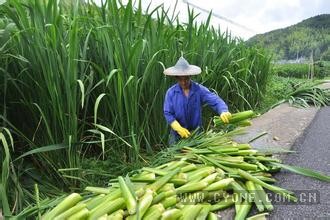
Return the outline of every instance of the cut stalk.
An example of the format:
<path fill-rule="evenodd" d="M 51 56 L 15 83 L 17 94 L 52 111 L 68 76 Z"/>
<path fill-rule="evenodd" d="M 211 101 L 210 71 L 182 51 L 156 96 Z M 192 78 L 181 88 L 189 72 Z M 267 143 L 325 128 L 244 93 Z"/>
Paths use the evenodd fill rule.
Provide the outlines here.
<path fill-rule="evenodd" d="M 176 169 L 170 172 L 164 176 L 163 176 L 149 186 L 147 187 L 150 189 L 154 191 L 155 192 L 168 182 L 170 179 L 178 173 L 179 173 L 180 169 L 181 168 L 176 168 Z"/>
<path fill-rule="evenodd" d="M 154 173 L 158 175 L 163 176 L 167 174 L 169 172 L 162 170 L 161 170 L 154 168 L 143 167 L 142 170 L 145 171 L 152 173 Z"/>
<path fill-rule="evenodd" d="M 97 194 L 109 194 L 111 192 L 111 188 L 94 187 L 93 187 L 89 186 L 85 188 L 85 191 L 87 191 Z"/>
<path fill-rule="evenodd" d="M 292 201 L 296 202 L 297 200 L 297 198 L 291 194 L 293 194 L 294 193 L 276 186 L 270 185 L 262 181 L 248 173 L 242 170 L 238 169 L 238 171 L 239 175 L 240 175 L 246 179 L 251 181 L 264 187 L 270 190 L 280 194 Z"/>
<path fill-rule="evenodd" d="M 170 165 L 164 168 L 163 170 L 168 171 L 177 170 L 175 169 L 180 168 L 186 164 L 186 163 L 185 159 L 182 159 L 178 161 L 173 161 Z"/>
<path fill-rule="evenodd" d="M 176 194 L 192 192 L 195 192 L 203 189 L 208 186 L 208 183 L 206 182 L 195 182 L 191 183 L 188 183 L 176 189 Z"/>
<path fill-rule="evenodd" d="M 137 203 L 136 199 L 131 191 L 127 185 L 123 177 L 119 176 L 118 179 L 119 183 L 123 198 L 124 198 L 126 205 L 128 211 L 131 215 L 136 213 L 137 207 Z"/>
<path fill-rule="evenodd" d="M 203 155 L 200 155 L 200 159 L 201 158 L 216 166 L 217 167 L 230 173 L 235 173 L 235 170 L 231 168 L 225 166 L 221 164 L 215 160 L 207 157 Z"/>
<path fill-rule="evenodd" d="M 213 205 L 212 204 L 211 210 L 212 212 L 215 211 L 224 209 L 229 207 L 235 204 L 235 203 L 234 199 L 232 195 L 231 195 L 227 197 L 226 197 L 221 201 Z"/>
<path fill-rule="evenodd" d="M 207 192 L 209 191 L 203 191 L 204 195 L 206 195 L 205 197 L 205 201 L 218 201 L 223 198 L 229 195 L 228 194 L 226 191 L 222 190 L 217 190 L 219 191 L 213 191 Z"/>
<path fill-rule="evenodd" d="M 255 215 L 247 218 L 246 220 L 267 220 L 266 216 L 270 214 L 268 213 L 262 213 Z"/>
<path fill-rule="evenodd" d="M 264 207 L 262 203 L 262 199 L 260 197 L 256 187 L 252 181 L 246 181 L 246 187 L 248 190 L 259 212 L 263 212 L 264 211 Z"/>
<path fill-rule="evenodd" d="M 240 208 L 241 202 L 242 197 L 241 199 L 239 195 L 236 191 L 235 193 L 234 191 L 233 196 L 235 204 L 235 212 L 238 213 Z"/>
<path fill-rule="evenodd" d="M 147 173 L 149 174 L 137 175 L 132 177 L 131 180 L 135 182 L 154 182 L 156 180 L 156 176 L 155 173 Z"/>
<path fill-rule="evenodd" d="M 145 214 L 152 203 L 153 197 L 153 191 L 149 189 L 147 189 L 145 193 L 141 198 L 138 204 L 138 209 L 136 213 L 137 214 L 131 215 L 127 218 L 130 220 L 139 220 L 143 218 L 144 214 Z"/>
<path fill-rule="evenodd" d="M 245 220 L 246 218 L 246 217 L 250 211 L 251 207 L 252 207 L 251 202 L 250 204 L 247 200 L 243 201 L 238 212 L 235 216 L 235 220 Z"/>
<path fill-rule="evenodd" d="M 268 211 L 272 211 L 274 208 L 269 199 L 267 195 L 262 187 L 263 186 L 261 186 L 257 184 L 255 184 L 256 191 L 258 195 L 259 198 L 265 207 Z"/>
<path fill-rule="evenodd" d="M 239 195 L 249 201 L 251 201 L 250 195 L 247 190 L 240 185 L 237 181 L 235 181 L 230 184 L 234 191 Z"/>
<path fill-rule="evenodd" d="M 232 178 L 226 178 L 228 179 L 223 179 L 214 183 L 213 183 L 205 188 L 204 190 L 209 191 L 213 191 L 220 190 L 225 188 L 235 180 Z"/>

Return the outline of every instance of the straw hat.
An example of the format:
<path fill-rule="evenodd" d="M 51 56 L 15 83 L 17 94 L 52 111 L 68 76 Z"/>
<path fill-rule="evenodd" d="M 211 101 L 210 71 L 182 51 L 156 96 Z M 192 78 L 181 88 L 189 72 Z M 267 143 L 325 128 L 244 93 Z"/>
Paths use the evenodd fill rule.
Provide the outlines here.
<path fill-rule="evenodd" d="M 187 61 L 183 56 L 181 56 L 175 65 L 164 70 L 164 74 L 170 76 L 184 76 L 197 75 L 201 73 L 201 68 L 197 66 L 193 65 L 190 65 Z"/>

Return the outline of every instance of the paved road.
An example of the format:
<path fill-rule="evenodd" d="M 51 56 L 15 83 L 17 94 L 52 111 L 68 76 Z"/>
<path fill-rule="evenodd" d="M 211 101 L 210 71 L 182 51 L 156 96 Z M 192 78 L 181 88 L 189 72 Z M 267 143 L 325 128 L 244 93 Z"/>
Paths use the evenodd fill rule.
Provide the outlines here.
<path fill-rule="evenodd" d="M 330 183 L 323 182 L 306 177 L 290 173 L 283 170 L 275 176 L 279 181 L 277 185 L 293 190 L 305 190 L 306 192 L 311 191 L 310 195 L 310 200 L 313 204 L 307 205 L 307 202 L 299 205 L 282 205 L 278 204 L 274 205 L 274 211 L 270 214 L 270 219 L 330 219 Z M 303 137 L 299 138 L 292 148 L 298 153 L 288 155 L 284 160 L 284 163 L 314 169 L 330 175 L 330 107 L 324 107 L 318 112 L 313 121 L 304 133 Z M 320 196 L 319 204 L 315 204 L 315 199 L 317 195 L 318 192 Z M 307 194 L 301 194 L 302 201 L 307 200 Z"/>

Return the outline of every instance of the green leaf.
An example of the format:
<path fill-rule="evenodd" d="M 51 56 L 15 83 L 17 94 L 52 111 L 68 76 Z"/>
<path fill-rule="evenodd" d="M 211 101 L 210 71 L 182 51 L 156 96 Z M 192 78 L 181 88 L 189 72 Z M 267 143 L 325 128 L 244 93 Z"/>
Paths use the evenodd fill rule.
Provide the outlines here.
<path fill-rule="evenodd" d="M 273 164 L 280 167 L 295 173 L 301 175 L 307 176 L 313 178 L 323 181 L 328 182 L 330 182 L 330 176 L 327 175 L 316 171 L 308 168 L 305 168 L 294 166 L 278 163 L 272 162 L 272 164 Z"/>
<path fill-rule="evenodd" d="M 29 155 L 40 153 L 52 151 L 57 150 L 68 148 L 68 146 L 63 144 L 56 144 L 54 145 L 50 145 L 42 147 L 37 148 L 29 151 L 16 158 L 14 161 L 18 160 Z"/>
<path fill-rule="evenodd" d="M 94 108 L 94 122 L 96 125 L 97 121 L 97 112 L 99 104 L 101 100 L 101 99 L 107 94 L 104 93 L 100 94 L 96 100 Z"/>
<path fill-rule="evenodd" d="M 84 103 L 85 91 L 84 85 L 82 81 L 81 80 L 77 80 L 80 88 L 81 94 L 81 103 L 82 109 L 84 107 Z"/>
<path fill-rule="evenodd" d="M 10 208 L 7 195 L 7 187 L 9 175 L 10 165 L 10 154 L 8 145 L 4 135 L 2 134 L 4 133 L 0 133 L 0 140 L 2 141 L 3 149 L 4 147 L 5 156 L 2 163 L 1 177 L 0 188 L 0 204 L 2 205 L 1 209 L 2 207 L 5 216 L 10 216 L 11 214 Z"/>

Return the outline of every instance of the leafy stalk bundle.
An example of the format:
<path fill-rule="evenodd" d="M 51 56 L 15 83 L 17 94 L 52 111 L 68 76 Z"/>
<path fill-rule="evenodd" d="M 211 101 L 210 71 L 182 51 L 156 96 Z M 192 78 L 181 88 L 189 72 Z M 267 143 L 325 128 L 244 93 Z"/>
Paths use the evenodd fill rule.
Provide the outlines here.
<path fill-rule="evenodd" d="M 79 219 L 202 219 L 216 219 L 215 212 L 234 206 L 236 211 L 235 219 L 245 219 L 249 214 L 251 208 L 255 205 L 260 215 L 265 217 L 265 211 L 273 211 L 273 206 L 265 190 L 271 191 L 278 194 L 288 201 L 297 201 L 294 193 L 286 189 L 273 185 L 277 181 L 272 177 L 272 173 L 284 168 L 303 175 L 317 178 L 321 180 L 330 182 L 330 177 L 313 171 L 281 164 L 281 161 L 268 154 L 253 150 L 249 144 L 239 144 L 230 140 L 231 133 L 216 133 L 208 132 L 197 135 L 197 139 L 189 141 L 185 140 L 177 144 L 176 153 L 172 161 L 156 166 L 143 168 L 137 173 L 125 179 L 120 177 L 111 181 L 111 186 L 107 188 L 87 187 L 88 194 L 80 197 L 76 193 L 69 196 L 51 210 L 44 215 L 45 219 L 50 216 L 58 217 L 65 215 L 69 219 L 80 215 Z M 243 117 L 233 121 L 235 123 L 248 118 Z M 59 210 L 66 211 L 60 215 Z M 240 115 L 247 115 L 242 113 L 235 116 Z"/>

